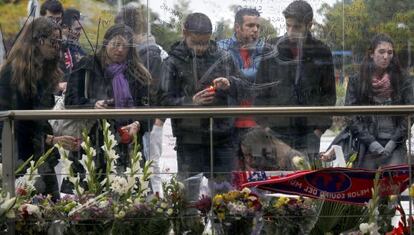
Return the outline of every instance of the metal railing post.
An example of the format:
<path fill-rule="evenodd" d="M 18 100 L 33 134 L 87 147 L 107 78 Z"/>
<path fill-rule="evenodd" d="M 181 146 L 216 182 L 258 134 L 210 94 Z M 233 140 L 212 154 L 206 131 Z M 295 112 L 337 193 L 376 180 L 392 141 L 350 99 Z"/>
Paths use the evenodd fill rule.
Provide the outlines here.
<path fill-rule="evenodd" d="M 11 197 L 15 196 L 15 176 L 14 172 L 15 168 L 14 145 L 14 120 L 9 118 L 3 121 L 2 140 L 2 172 L 3 188 Z M 15 219 L 10 219 L 7 223 L 7 234 L 11 235 L 15 234 Z"/>
<path fill-rule="evenodd" d="M 14 185 L 15 177 L 14 172 L 15 168 L 14 145 L 14 120 L 10 119 L 6 119 L 8 120 L 3 121 L 2 144 L 2 148 L 3 182 L 3 188 L 7 192 L 13 197 L 15 193 L 15 183 Z"/>

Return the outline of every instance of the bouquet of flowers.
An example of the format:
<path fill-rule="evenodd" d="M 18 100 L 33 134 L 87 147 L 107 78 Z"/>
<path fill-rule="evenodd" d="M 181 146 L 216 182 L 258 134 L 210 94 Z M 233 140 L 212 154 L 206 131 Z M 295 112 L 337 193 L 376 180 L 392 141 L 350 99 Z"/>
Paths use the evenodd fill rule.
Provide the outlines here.
<path fill-rule="evenodd" d="M 166 199 L 162 198 L 157 194 L 151 194 L 146 197 L 145 200 L 137 199 L 133 201 L 131 205 L 126 205 L 124 208 L 124 213 L 118 216 L 119 220 L 115 220 L 114 225 L 112 231 L 113 234 L 131 234 L 146 235 L 144 234 L 159 235 L 168 234 L 171 228 L 169 217 L 173 214 L 173 210 L 168 203 Z M 119 218 L 121 216 L 123 218 Z"/>
<path fill-rule="evenodd" d="M 186 192 L 186 190 L 183 183 L 179 182 L 175 177 L 172 177 L 168 183 L 163 183 L 163 192 L 164 196 L 168 203 L 171 207 L 171 212 L 170 218 L 172 223 L 174 234 L 202 234 L 205 226 L 205 217 L 199 213 L 195 206 L 190 203 L 186 195 L 186 194 L 191 193 L 198 193 L 196 192 Z"/>
<path fill-rule="evenodd" d="M 247 188 L 242 189 L 244 190 L 238 191 L 231 191 L 227 193 L 219 194 L 215 195 L 213 199 L 212 206 L 213 213 L 215 217 L 215 222 L 219 222 L 214 225 L 214 227 L 218 234 L 237 234 L 244 235 L 242 234 L 250 235 L 255 224 L 255 217 L 258 216 L 262 208 L 261 204 L 258 197 L 254 194 Z"/>
<path fill-rule="evenodd" d="M 300 198 L 274 197 L 263 205 L 263 219 L 264 223 L 263 230 L 263 234 L 273 235 L 284 234 L 309 234 L 318 219 L 318 208 L 316 203 L 311 199 Z"/>

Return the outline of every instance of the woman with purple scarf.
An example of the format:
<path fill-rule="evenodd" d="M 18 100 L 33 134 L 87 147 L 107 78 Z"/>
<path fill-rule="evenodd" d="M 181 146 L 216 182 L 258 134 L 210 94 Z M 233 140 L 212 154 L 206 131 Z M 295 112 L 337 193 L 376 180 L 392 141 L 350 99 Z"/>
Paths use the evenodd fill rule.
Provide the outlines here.
<path fill-rule="evenodd" d="M 347 90 L 345 105 L 407 105 L 413 103 L 413 91 L 412 86 L 408 78 L 404 73 L 398 61 L 393 41 L 389 36 L 382 34 L 378 34 L 373 38 L 360 67 L 360 73 L 350 79 Z M 406 145 L 408 125 L 407 120 L 402 116 L 355 116 L 351 118 L 349 125 L 352 135 L 356 138 L 359 143 L 358 163 L 357 167 L 376 169 L 381 166 L 389 165 L 402 164 L 407 162 L 407 152 Z"/>
<path fill-rule="evenodd" d="M 123 24 L 116 24 L 108 29 L 105 34 L 102 46 L 95 55 L 86 56 L 76 65 L 69 80 L 65 101 L 66 108 L 92 108 L 97 109 L 118 108 L 122 109 L 129 108 L 147 106 L 149 99 L 149 85 L 151 81 L 151 77 L 149 73 L 139 61 L 138 54 L 133 44 L 133 33 L 130 27 Z M 148 129 L 149 123 L 144 120 L 123 119 L 119 120 L 110 120 L 113 133 L 118 133 L 119 139 L 118 151 L 121 153 L 118 162 L 124 166 L 127 164 L 128 146 L 135 134 L 139 137 Z M 102 165 L 99 167 L 104 167 L 105 163 L 103 159 L 103 154 L 99 153 L 103 144 L 102 135 L 101 137 L 98 123 L 90 131 L 91 140 L 96 144 L 97 155 L 100 161 L 96 163 Z"/>

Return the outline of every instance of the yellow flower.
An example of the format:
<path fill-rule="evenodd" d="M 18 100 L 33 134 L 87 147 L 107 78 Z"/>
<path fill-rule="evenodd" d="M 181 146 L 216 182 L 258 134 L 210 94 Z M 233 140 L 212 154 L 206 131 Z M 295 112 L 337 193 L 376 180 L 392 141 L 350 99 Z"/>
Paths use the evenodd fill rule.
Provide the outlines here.
<path fill-rule="evenodd" d="M 280 197 L 274 205 L 272 205 L 276 208 L 279 208 L 285 205 L 289 202 L 289 198 L 285 197 Z"/>
<path fill-rule="evenodd" d="M 225 213 L 223 212 L 219 212 L 217 213 L 219 220 L 224 220 L 225 218 Z"/>
<path fill-rule="evenodd" d="M 217 194 L 213 199 L 213 201 L 214 205 L 218 205 L 222 203 L 223 201 L 223 196 L 221 194 Z"/>
<path fill-rule="evenodd" d="M 239 192 L 237 191 L 232 191 L 230 192 L 229 192 L 223 195 L 223 197 L 224 201 L 229 202 L 236 200 L 237 197 L 239 197 Z"/>
<path fill-rule="evenodd" d="M 409 189 L 409 193 L 410 197 L 414 197 L 414 184 L 412 184 Z"/>
<path fill-rule="evenodd" d="M 249 188 L 243 188 L 242 191 L 242 193 L 244 193 L 248 195 L 252 192 L 251 191 Z"/>
<path fill-rule="evenodd" d="M 390 195 L 389 197 L 389 201 L 392 203 L 396 202 L 398 198 L 398 196 L 396 195 Z"/>

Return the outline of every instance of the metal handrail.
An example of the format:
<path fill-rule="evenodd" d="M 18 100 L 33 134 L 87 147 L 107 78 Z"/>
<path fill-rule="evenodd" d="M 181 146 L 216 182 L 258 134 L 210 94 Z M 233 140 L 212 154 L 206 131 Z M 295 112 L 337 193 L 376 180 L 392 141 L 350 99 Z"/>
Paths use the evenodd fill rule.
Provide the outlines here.
<path fill-rule="evenodd" d="M 14 152 L 15 154 L 14 139 L 15 135 L 14 124 L 15 120 L 65 119 L 90 119 L 113 118 L 138 117 L 141 118 L 171 118 L 202 117 L 210 119 L 210 129 L 212 129 L 213 119 L 217 117 L 240 116 L 250 115 L 261 116 L 265 115 L 272 116 L 338 116 L 361 115 L 402 115 L 407 117 L 408 125 L 411 126 L 411 118 L 414 114 L 414 105 L 397 105 L 395 106 L 327 106 L 305 107 L 236 107 L 214 107 L 202 108 L 198 107 L 160 108 L 156 107 L 152 108 L 126 109 L 78 109 L 56 110 L 10 110 L 0 112 L 0 121 L 3 121 L 3 131 L 2 135 L 3 139 L 3 183 L 4 189 L 12 195 L 14 195 L 15 165 Z M 408 152 L 411 152 L 411 141 L 408 147 Z M 411 136 L 410 130 L 408 130 L 406 135 Z M 212 142 L 212 131 L 210 134 L 210 142 Z M 411 158 L 408 158 L 408 164 L 411 164 Z M 408 172 L 411 176 L 411 167 Z M 10 234 L 14 234 L 11 229 Z M 213 148 L 213 144 L 209 147 Z M 412 183 L 410 177 L 410 185 Z M 211 154 L 213 153 L 211 148 Z"/>
<path fill-rule="evenodd" d="M 56 110 L 12 110 L 0 112 L 0 120 L 12 119 L 17 120 L 59 119 L 77 119 L 100 118 L 122 118 L 126 117 L 159 118 L 165 118 L 169 117 L 173 118 L 196 117 L 218 117 L 233 116 L 256 115 L 261 116 L 265 115 L 284 116 L 307 116 L 311 115 L 324 116 L 344 116 L 360 114 L 397 115 L 403 115 L 414 114 L 414 105 L 393 105 L 391 106 L 325 106 L 291 107 L 217 107 L 201 108 L 197 107 L 181 108 L 149 108 L 127 109 L 78 109 Z"/>

